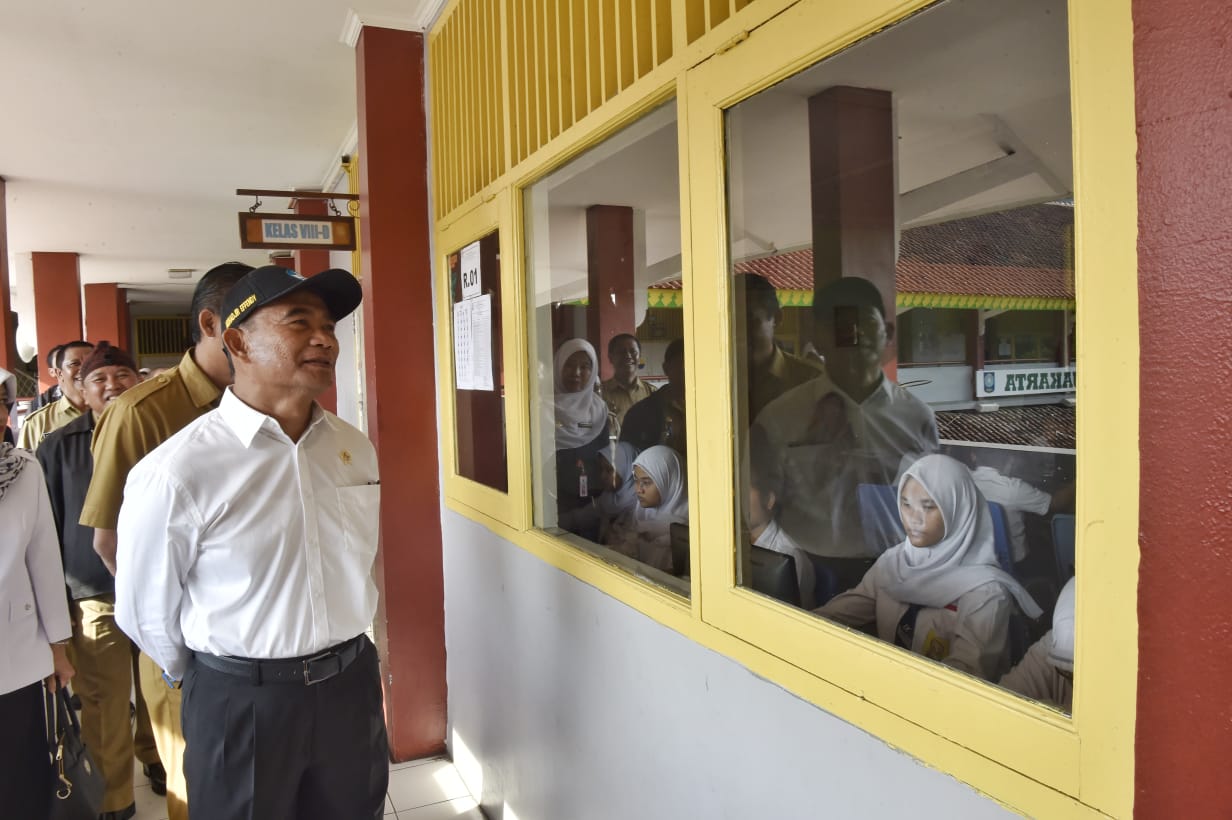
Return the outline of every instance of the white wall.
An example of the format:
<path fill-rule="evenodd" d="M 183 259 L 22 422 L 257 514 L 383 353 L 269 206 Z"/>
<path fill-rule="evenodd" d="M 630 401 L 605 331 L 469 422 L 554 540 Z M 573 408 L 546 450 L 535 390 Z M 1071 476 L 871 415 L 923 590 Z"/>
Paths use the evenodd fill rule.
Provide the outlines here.
<path fill-rule="evenodd" d="M 649 820 L 653 818 L 964 818 L 1009 817 L 1006 811 L 959 782 L 920 763 L 581 582 L 549 566 L 465 518 L 447 510 L 443 518 L 446 621 L 451 748 L 460 771 L 492 820 Z"/>

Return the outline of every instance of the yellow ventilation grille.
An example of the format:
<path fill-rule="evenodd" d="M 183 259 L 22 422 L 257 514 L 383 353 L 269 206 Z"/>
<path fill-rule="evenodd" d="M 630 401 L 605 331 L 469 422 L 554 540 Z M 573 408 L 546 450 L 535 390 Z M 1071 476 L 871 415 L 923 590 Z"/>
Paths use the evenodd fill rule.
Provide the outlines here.
<path fill-rule="evenodd" d="M 434 33 L 429 48 L 436 207 L 438 217 L 448 213 L 496 179 L 505 169 L 503 122 L 503 76 L 500 55 L 500 4 L 487 0 L 462 0 Z"/>
<path fill-rule="evenodd" d="M 705 34 L 750 4 L 754 0 L 685 0 L 686 29 L 688 42 L 692 43 Z"/>

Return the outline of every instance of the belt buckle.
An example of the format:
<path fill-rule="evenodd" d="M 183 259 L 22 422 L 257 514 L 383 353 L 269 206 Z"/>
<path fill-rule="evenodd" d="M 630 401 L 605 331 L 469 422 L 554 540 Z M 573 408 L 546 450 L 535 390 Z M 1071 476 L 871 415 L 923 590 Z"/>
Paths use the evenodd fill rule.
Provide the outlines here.
<path fill-rule="evenodd" d="M 327 680 L 339 674 L 342 670 L 342 661 L 337 652 L 330 651 L 303 661 L 303 680 L 305 685 L 313 685 Z M 322 674 L 318 676 L 313 672 L 313 666 L 319 662 L 333 660 L 332 668 L 328 669 Z"/>

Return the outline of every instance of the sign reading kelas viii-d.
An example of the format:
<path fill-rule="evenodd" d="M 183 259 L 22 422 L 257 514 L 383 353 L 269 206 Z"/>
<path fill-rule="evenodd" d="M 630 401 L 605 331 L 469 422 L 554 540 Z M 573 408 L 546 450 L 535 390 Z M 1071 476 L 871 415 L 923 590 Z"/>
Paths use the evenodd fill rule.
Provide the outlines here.
<path fill-rule="evenodd" d="M 313 248 L 325 250 L 354 250 L 356 246 L 353 218 L 346 216 L 316 216 L 282 215 L 248 212 L 240 212 L 239 217 L 241 247 L 264 249 L 294 249 Z"/>

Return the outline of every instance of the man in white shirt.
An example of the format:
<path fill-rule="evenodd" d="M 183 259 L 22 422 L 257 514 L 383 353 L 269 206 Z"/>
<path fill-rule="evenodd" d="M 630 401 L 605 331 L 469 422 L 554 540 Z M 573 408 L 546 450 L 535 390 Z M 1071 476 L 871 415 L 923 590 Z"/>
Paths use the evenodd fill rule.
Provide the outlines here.
<path fill-rule="evenodd" d="M 389 768 L 376 649 L 364 634 L 376 611 L 377 591 L 371 575 L 377 545 L 379 486 L 375 451 L 363 434 L 316 404 L 316 397 L 332 385 L 338 348 L 333 325 L 360 304 L 361 288 L 347 271 L 330 270 L 309 278 L 269 265 L 250 272 L 229 291 L 223 302 L 224 341 L 235 370 L 235 385 L 224 393 L 219 407 L 197 419 L 150 453 L 129 474 L 118 526 L 117 621 L 171 679 L 183 678 L 184 767 L 193 816 L 215 820 L 250 818 L 380 818 L 383 809 Z"/>
<path fill-rule="evenodd" d="M 855 586 L 877 556 L 866 549 L 857 498 L 857 486 L 862 483 L 894 485 L 901 466 L 939 448 L 934 411 L 883 374 L 882 359 L 894 325 L 886 321 L 883 300 L 875 285 L 859 277 L 842 277 L 831 282 L 818 293 L 814 302 L 814 340 L 825 361 L 826 372 L 782 394 L 765 406 L 755 421 L 776 457 L 781 460 L 785 480 L 779 524 L 791 539 L 807 552 L 820 557 L 840 590 Z"/>

